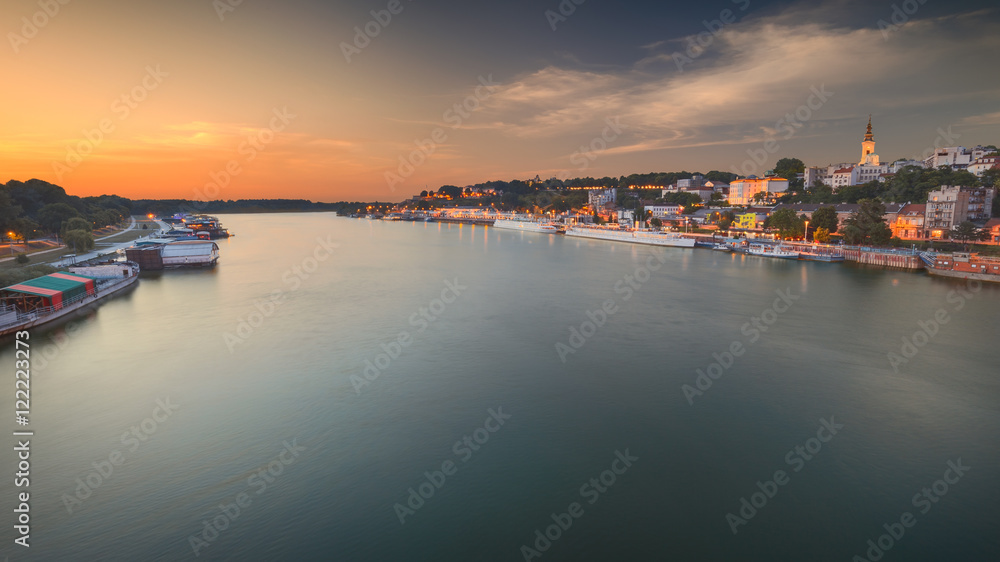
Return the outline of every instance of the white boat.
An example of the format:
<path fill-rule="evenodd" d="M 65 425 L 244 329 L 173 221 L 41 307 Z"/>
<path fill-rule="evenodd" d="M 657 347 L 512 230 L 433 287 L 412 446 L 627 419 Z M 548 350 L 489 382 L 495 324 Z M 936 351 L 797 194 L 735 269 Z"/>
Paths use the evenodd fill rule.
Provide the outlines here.
<path fill-rule="evenodd" d="M 723 242 L 724 243 L 717 243 L 711 247 L 714 250 L 727 252 L 731 252 L 734 250 L 729 245 Z"/>
<path fill-rule="evenodd" d="M 747 249 L 747 253 L 751 255 L 784 259 L 799 259 L 799 253 L 780 246 L 758 243 L 751 243 Z"/>
<path fill-rule="evenodd" d="M 694 238 L 686 238 L 677 233 L 638 229 L 632 230 L 615 227 L 587 226 L 573 226 L 566 231 L 566 235 L 643 244 L 663 246 L 694 248 L 695 242 Z"/>
<path fill-rule="evenodd" d="M 550 223 L 544 223 L 528 219 L 513 218 L 511 219 L 496 219 L 493 224 L 493 227 L 501 229 L 517 230 L 529 232 L 552 233 L 558 233 L 558 228 Z"/>

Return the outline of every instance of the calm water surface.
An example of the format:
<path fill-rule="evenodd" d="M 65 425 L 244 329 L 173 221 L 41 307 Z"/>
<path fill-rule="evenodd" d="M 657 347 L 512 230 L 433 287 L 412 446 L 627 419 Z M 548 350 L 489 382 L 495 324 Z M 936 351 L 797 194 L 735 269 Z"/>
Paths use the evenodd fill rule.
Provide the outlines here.
<path fill-rule="evenodd" d="M 1000 329 L 1000 287 L 977 287 L 910 273 L 729 255 L 700 249 L 664 249 L 457 225 L 351 220 L 323 213 L 223 216 L 236 238 L 221 241 L 221 265 L 213 271 L 168 272 L 144 278 L 137 288 L 63 330 L 32 335 L 31 549 L 14 546 L 9 522 L 2 552 L 13 560 L 732 560 L 846 561 L 861 555 L 890 528 L 903 529 L 882 560 L 999 560 L 1000 492 L 1000 389 L 997 346 Z M 0 350 L 2 372 L 13 373 L 14 349 L 6 342 Z M 16 468 L 9 435 L 3 462 L 9 478 Z M 10 483 L 3 486 L 3 506 L 15 505 Z M 904 348 L 923 324 L 931 334 Z M 917 522 L 911 528 L 897 525 L 905 511 Z M 936 329 L 929 323 L 941 310 L 948 320 Z M 3 396 L 6 412 L 13 412 L 12 390 Z M 971 466 L 959 477 L 948 465 Z M 821 420 L 842 426 L 832 435 Z"/>

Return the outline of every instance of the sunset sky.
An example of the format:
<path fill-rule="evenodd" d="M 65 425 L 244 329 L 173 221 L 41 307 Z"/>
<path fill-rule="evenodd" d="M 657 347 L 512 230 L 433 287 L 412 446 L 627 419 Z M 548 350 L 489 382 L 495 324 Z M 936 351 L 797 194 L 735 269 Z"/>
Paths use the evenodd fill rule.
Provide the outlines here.
<path fill-rule="evenodd" d="M 768 2 L 752 0 L 676 3 L 571 2 L 547 1 L 397 1 L 139 0 L 5 0 L 0 8 L 0 27 L 4 31 L 0 180 L 37 178 L 61 185 L 76 196 L 113 193 L 132 198 L 204 198 L 206 183 L 219 183 L 211 198 L 305 198 L 320 201 L 361 200 L 399 201 L 423 189 L 501 179 L 621 175 L 657 171 L 736 171 L 772 137 L 779 145 L 752 173 L 762 173 L 780 157 L 795 156 L 812 166 L 858 159 L 869 112 L 882 161 L 918 156 L 934 146 L 1000 144 L 1000 9 L 990 0 L 957 3 L 907 1 Z M 777 123 L 798 110 L 793 130 Z M 375 36 L 354 42 L 366 26 Z M 712 20 L 729 20 L 711 35 Z"/>

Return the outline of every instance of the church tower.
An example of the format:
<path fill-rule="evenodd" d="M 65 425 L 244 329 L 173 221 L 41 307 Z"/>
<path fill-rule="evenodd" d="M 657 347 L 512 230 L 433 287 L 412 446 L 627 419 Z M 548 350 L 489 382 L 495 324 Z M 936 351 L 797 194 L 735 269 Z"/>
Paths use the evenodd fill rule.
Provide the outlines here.
<path fill-rule="evenodd" d="M 870 114 L 866 133 L 862 145 L 862 158 L 858 165 L 870 165 L 879 166 L 879 159 L 878 155 L 874 153 L 875 143 L 872 131 L 871 116 Z"/>

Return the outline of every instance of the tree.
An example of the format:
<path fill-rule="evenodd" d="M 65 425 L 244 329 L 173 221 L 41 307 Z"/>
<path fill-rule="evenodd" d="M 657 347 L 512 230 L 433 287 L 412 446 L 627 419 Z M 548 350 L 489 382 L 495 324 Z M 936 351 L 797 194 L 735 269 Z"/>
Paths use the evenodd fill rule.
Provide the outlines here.
<path fill-rule="evenodd" d="M 18 206 L 13 204 L 13 202 L 9 195 L 4 191 L 0 191 L 0 228 L 7 230 L 11 224 L 20 214 L 23 210 Z"/>
<path fill-rule="evenodd" d="M 438 193 L 444 195 L 451 197 L 453 199 L 457 199 L 462 197 L 462 189 L 456 186 L 452 185 L 441 186 L 438 190 Z"/>
<path fill-rule="evenodd" d="M 788 179 L 789 183 L 789 189 L 795 191 L 801 189 L 802 185 L 802 180 L 797 179 L 797 175 L 803 173 L 805 168 L 804 164 L 799 158 L 782 158 L 775 163 L 774 172 L 777 176 Z"/>
<path fill-rule="evenodd" d="M 818 232 L 818 228 L 824 228 L 828 234 L 836 232 L 839 225 L 839 221 L 835 207 L 831 206 L 825 206 L 817 209 L 812 215 L 810 223 L 816 227 Z"/>
<path fill-rule="evenodd" d="M 419 195 L 419 197 L 428 197 L 428 193 L 427 190 L 422 190 Z"/>
<path fill-rule="evenodd" d="M 796 212 L 789 208 L 784 208 L 776 211 L 767 217 L 764 223 L 764 229 L 777 229 L 781 238 L 802 236 L 804 232 L 804 221 L 794 213 Z"/>
<path fill-rule="evenodd" d="M 998 179 L 1000 179 L 1000 168 L 994 167 L 984 171 L 980 177 L 980 181 L 984 186 L 991 187 L 998 187 Z"/>
<path fill-rule="evenodd" d="M 814 233 L 813 237 L 814 241 L 822 243 L 829 243 L 830 239 L 830 232 L 827 228 L 819 227 Z"/>
<path fill-rule="evenodd" d="M 728 202 L 723 194 L 719 192 L 713 192 L 710 199 L 707 203 L 708 206 L 725 207 L 729 206 Z"/>
<path fill-rule="evenodd" d="M 67 246 L 74 248 L 75 252 L 78 253 L 90 251 L 94 246 L 94 240 L 93 236 L 89 231 L 83 230 L 69 230 L 63 235 L 63 239 Z"/>
<path fill-rule="evenodd" d="M 16 263 L 23 265 L 29 263 L 30 259 L 28 255 L 24 253 L 18 253 L 15 259 Z"/>
<path fill-rule="evenodd" d="M 653 217 L 650 221 L 651 226 L 655 227 L 657 229 L 661 228 L 663 225 L 662 220 L 657 217 Z"/>
<path fill-rule="evenodd" d="M 87 232 L 92 232 L 92 227 L 91 223 L 81 217 L 72 217 L 63 224 L 62 231 L 65 232 L 72 230 L 83 230 Z"/>
<path fill-rule="evenodd" d="M 964 242 L 966 251 L 968 250 L 968 241 L 981 240 L 989 236 L 988 231 L 980 230 L 975 224 L 970 221 L 963 221 L 951 231 L 950 236 L 952 239 Z"/>
<path fill-rule="evenodd" d="M 39 224 L 46 230 L 50 232 L 58 232 L 61 228 L 64 222 L 71 218 L 80 216 L 78 211 L 66 203 L 52 203 L 44 206 L 38 211 L 37 216 Z"/>
<path fill-rule="evenodd" d="M 865 245 L 885 245 L 892 236 L 892 231 L 884 219 L 885 211 L 885 205 L 877 199 L 864 199 L 859 202 L 860 207 L 845 222 L 845 226 L 842 232 L 845 240 L 848 244 Z"/>
<path fill-rule="evenodd" d="M 721 182 L 726 183 L 730 183 L 738 177 L 736 174 L 728 172 L 724 172 L 713 170 L 707 173 L 703 176 L 706 181 Z"/>
<path fill-rule="evenodd" d="M 735 212 L 731 210 L 726 210 L 721 213 L 718 223 L 718 228 L 722 230 L 727 230 L 730 228 L 736 217 Z"/>
<path fill-rule="evenodd" d="M 20 217 L 12 221 L 8 226 L 8 230 L 15 232 L 18 238 L 26 241 L 34 237 L 35 233 L 39 229 L 39 225 L 30 219 L 25 217 Z"/>

